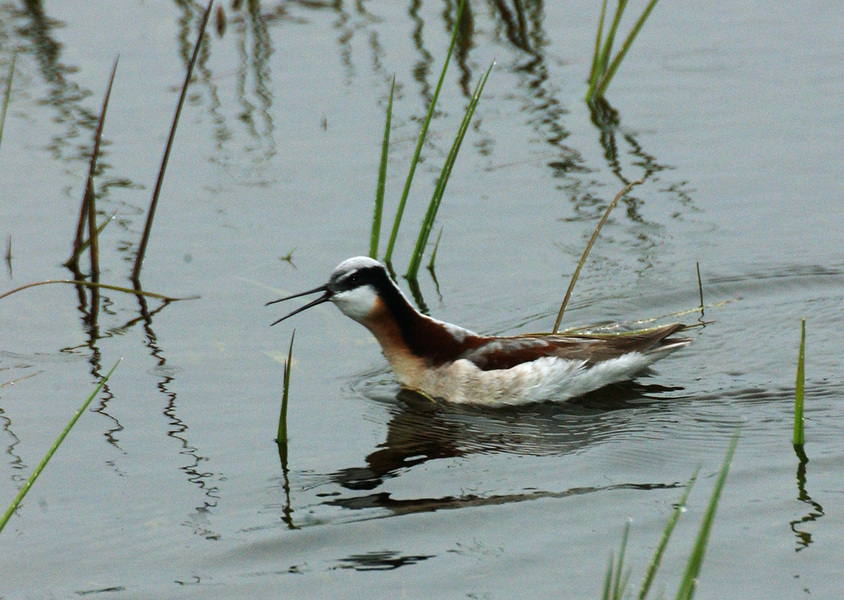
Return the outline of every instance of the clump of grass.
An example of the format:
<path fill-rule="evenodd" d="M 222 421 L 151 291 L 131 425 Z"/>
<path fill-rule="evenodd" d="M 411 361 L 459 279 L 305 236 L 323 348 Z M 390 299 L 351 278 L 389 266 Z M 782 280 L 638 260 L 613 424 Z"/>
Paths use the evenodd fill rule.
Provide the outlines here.
<path fill-rule="evenodd" d="M 410 282 L 416 279 L 434 222 L 462 142 L 480 98 L 484 86 L 494 64 L 493 62 L 478 83 L 467 107 L 454 141 L 443 166 L 418 234 L 416 243 L 405 276 Z M 461 0 L 458 6 L 448 51 L 426 115 L 421 127 L 414 154 L 411 160 L 402 194 L 398 204 L 384 258 L 385 263 L 390 266 L 399 228 L 402 220 L 407 200 L 421 152 L 456 41 L 465 1 Z M 395 82 L 393 78 L 385 125 L 375 202 L 370 238 L 369 257 L 377 258 L 383 203 L 391 119 Z"/>
<path fill-rule="evenodd" d="M 590 103 L 603 98 L 612 79 L 633 42 L 658 1 L 650 0 L 625 39 L 621 48 L 611 60 L 610 58 L 615 38 L 623 13 L 627 5 L 627 0 L 619 0 L 611 23 L 604 38 L 604 23 L 606 15 L 607 0 L 603 0 L 597 30 L 593 57 L 586 97 L 586 101 Z"/>
<path fill-rule="evenodd" d="M 438 98 L 456 41 L 460 22 L 463 11 L 465 0 L 461 0 L 458 7 L 449 47 L 440 76 L 434 91 L 428 111 L 422 125 L 403 190 L 398 206 L 384 258 L 386 263 L 390 263 L 400 225 L 412 182 L 422 149 Z"/>
<path fill-rule="evenodd" d="M 423 254 L 427 244 L 430 233 L 445 191 L 446 186 L 461 146 L 463 139 L 468 128 L 486 82 L 494 65 L 493 61 L 478 83 L 467 108 L 457 134 L 444 164 L 421 226 L 416 243 L 406 275 L 408 279 L 416 279 Z"/>
<path fill-rule="evenodd" d="M 610 213 L 617 204 L 621 197 L 627 193 L 633 187 L 641 184 L 644 180 L 638 180 L 630 183 L 622 189 L 608 206 L 591 237 L 571 278 L 570 282 L 551 332 L 553 334 L 557 334 L 564 313 L 571 296 L 572 291 L 584 263 L 601 229 L 607 220 Z"/>
<path fill-rule="evenodd" d="M 168 138 L 152 197 L 139 247 L 133 269 L 131 278 L 136 287 L 140 287 L 139 277 L 143 262 L 160 193 L 162 188 L 163 180 L 175 136 L 176 130 L 196 60 L 198 56 L 201 43 L 204 36 L 206 27 L 213 4 L 213 0 L 210 0 L 203 16 L 199 32 L 187 70 Z"/>
<path fill-rule="evenodd" d="M 802 452 L 805 439 L 804 434 L 804 426 L 803 411 L 804 407 L 805 353 L 805 327 L 806 323 L 805 318 L 801 320 L 801 331 L 795 389 L 794 419 L 793 430 L 793 444 L 798 455 Z"/>
<path fill-rule="evenodd" d="M 114 371 L 120 362 L 119 359 L 98 384 L 95 389 L 76 412 L 38 465 L 24 484 L 16 497 L 8 508 L 4 515 L 0 520 L 0 532 L 1 532 L 27 493 L 65 438 L 96 395 L 97 395 Z"/>
<path fill-rule="evenodd" d="M 703 518 L 675 596 L 676 600 L 689 600 L 693 597 L 717 509 L 718 504 L 739 437 L 739 431 L 736 431 L 728 446 L 721 468 L 713 489 Z M 680 515 L 683 511 L 688 497 L 697 478 L 697 471 L 687 484 L 664 529 L 662 537 L 655 551 L 637 596 L 638 600 L 644 600 L 648 595 L 669 539 Z M 629 530 L 629 521 L 624 528 L 618 562 L 611 555 L 604 581 L 602 600 L 619 600 L 624 597 L 629 576 L 629 571 L 625 571 L 623 562 Z"/>

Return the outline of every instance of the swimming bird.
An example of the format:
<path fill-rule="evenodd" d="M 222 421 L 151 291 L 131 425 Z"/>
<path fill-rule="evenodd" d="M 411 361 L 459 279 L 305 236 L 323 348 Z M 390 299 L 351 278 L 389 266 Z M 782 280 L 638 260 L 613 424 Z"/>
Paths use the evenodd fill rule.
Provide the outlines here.
<path fill-rule="evenodd" d="M 612 335 L 582 334 L 527 334 L 511 336 L 482 335 L 461 327 L 423 315 L 413 307 L 380 263 L 368 257 L 353 257 L 339 264 L 330 276 L 328 283 L 308 291 L 271 301 L 267 305 L 321 292 L 321 296 L 272 323 L 276 324 L 314 306 L 327 302 L 333 302 L 342 313 L 366 327 L 377 340 L 399 383 L 403 386 L 432 398 L 450 402 L 494 406 L 523 404 L 547 400 L 563 401 L 614 383 L 632 379 L 654 362 L 689 343 L 691 339 L 668 337 L 686 327 L 677 323 L 635 332 Z"/>

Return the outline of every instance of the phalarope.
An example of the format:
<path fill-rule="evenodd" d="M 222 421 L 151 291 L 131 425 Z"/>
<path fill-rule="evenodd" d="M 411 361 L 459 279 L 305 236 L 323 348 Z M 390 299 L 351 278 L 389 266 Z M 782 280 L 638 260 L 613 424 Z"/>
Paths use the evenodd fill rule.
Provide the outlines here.
<path fill-rule="evenodd" d="M 311 307 L 330 301 L 345 315 L 365 326 L 375 336 L 400 385 L 431 397 L 452 402 L 493 406 L 522 404 L 547 400 L 563 401 L 617 382 L 632 379 L 654 362 L 691 342 L 688 338 L 668 338 L 686 326 L 676 323 L 628 334 L 611 335 L 565 334 L 529 334 L 513 336 L 486 336 L 424 315 L 415 310 L 380 263 L 367 257 L 353 257 L 336 266 L 326 285 L 272 301 L 266 305 L 321 292 L 321 296 L 272 323 L 276 324 Z"/>

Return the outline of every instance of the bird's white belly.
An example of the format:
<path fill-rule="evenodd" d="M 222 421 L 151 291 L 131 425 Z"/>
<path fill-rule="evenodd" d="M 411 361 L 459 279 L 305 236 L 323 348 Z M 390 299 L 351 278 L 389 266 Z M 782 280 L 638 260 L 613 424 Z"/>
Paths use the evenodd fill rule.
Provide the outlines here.
<path fill-rule="evenodd" d="M 400 377 L 400 382 L 409 387 L 419 390 L 432 397 L 456 403 L 467 403 L 491 406 L 516 405 L 548 400 L 563 401 L 582 395 L 612 383 L 629 379 L 649 365 L 653 359 L 638 352 L 634 352 L 587 367 L 584 361 L 550 357 L 545 357 L 507 369 L 483 371 L 465 358 L 439 367 L 415 370 L 412 377 Z"/>

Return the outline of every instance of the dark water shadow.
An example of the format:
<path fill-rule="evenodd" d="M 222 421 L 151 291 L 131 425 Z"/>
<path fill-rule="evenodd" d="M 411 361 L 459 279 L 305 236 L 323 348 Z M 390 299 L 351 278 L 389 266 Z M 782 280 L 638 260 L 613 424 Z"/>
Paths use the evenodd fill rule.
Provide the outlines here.
<path fill-rule="evenodd" d="M 385 480 L 399 476 L 408 470 L 431 460 L 462 457 L 474 454 L 493 454 L 502 453 L 535 456 L 556 456 L 568 454 L 604 441 L 614 434 L 613 420 L 607 417 L 613 412 L 645 407 L 656 402 L 646 396 L 676 389 L 631 382 L 622 385 L 610 386 L 568 403 L 539 403 L 534 405 L 490 409 L 486 408 L 457 406 L 435 402 L 406 390 L 399 392 L 392 416 L 387 425 L 386 440 L 365 458 L 366 466 L 343 469 L 331 475 L 331 479 L 346 489 L 371 490 L 381 486 Z"/>
<path fill-rule="evenodd" d="M 620 489 L 661 490 L 682 487 L 682 482 L 627 482 L 602 486 L 576 486 L 562 491 L 529 488 L 517 493 L 484 495 L 476 493 L 397 499 L 388 492 L 377 490 L 389 480 L 397 478 L 430 461 L 463 457 L 475 454 L 516 454 L 530 456 L 563 456 L 609 440 L 619 432 L 614 414 L 635 409 L 662 410 L 663 402 L 655 395 L 678 390 L 656 385 L 629 382 L 608 387 L 568 403 L 542 403 L 514 408 L 487 409 L 435 403 L 412 392 L 402 391 L 390 401 L 386 398 L 380 399 L 390 406 L 391 417 L 387 425 L 386 439 L 364 458 L 365 465 L 345 468 L 316 478 L 310 489 L 328 484 L 337 485 L 345 491 L 328 490 L 315 494 L 318 504 L 361 513 L 351 517 L 354 521 L 480 506 L 501 505 L 550 498 L 563 498 Z M 288 482 L 282 487 L 284 495 L 281 520 L 292 527 L 289 487 Z"/>
<path fill-rule="evenodd" d="M 807 505 L 809 509 L 805 515 L 797 519 L 790 521 L 789 525 L 796 538 L 795 552 L 799 552 L 809 547 L 813 543 L 812 533 L 803 529 L 805 525 L 820 520 L 825 514 L 823 506 L 812 498 L 807 491 L 807 467 L 809 460 L 802 445 L 794 447 L 798 460 L 796 479 L 798 492 L 797 501 Z"/>

